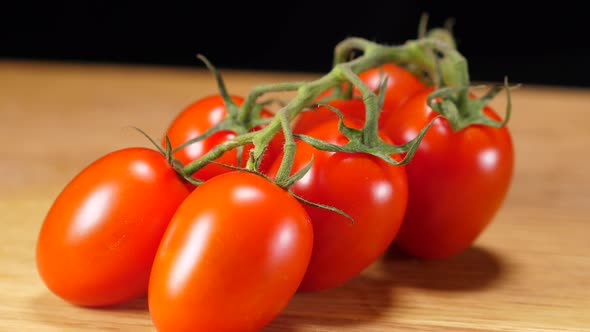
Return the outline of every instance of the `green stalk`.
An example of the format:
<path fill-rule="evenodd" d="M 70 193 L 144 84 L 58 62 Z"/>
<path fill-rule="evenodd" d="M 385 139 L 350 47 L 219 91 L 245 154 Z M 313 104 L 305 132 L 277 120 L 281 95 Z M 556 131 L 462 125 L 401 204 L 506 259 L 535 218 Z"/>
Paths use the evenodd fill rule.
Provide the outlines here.
<path fill-rule="evenodd" d="M 295 91 L 306 82 L 283 82 L 281 83 L 255 86 L 248 95 L 245 100 L 242 106 L 242 110 L 238 118 L 242 123 L 247 122 L 247 120 L 251 118 L 253 110 L 255 109 L 256 102 L 258 98 L 264 94 L 272 92 Z"/>
<path fill-rule="evenodd" d="M 199 158 L 190 163 L 183 168 L 183 174 L 186 176 L 190 176 L 195 173 L 210 162 L 221 157 L 224 153 L 240 146 L 243 146 L 251 142 L 253 137 L 258 133 L 255 132 L 250 132 L 235 137 L 224 142 L 216 146 L 212 149 Z"/>
<path fill-rule="evenodd" d="M 282 112 L 279 115 L 285 140 L 283 151 L 284 151 L 280 166 L 275 178 L 275 182 L 281 186 L 285 184 L 290 177 L 296 150 L 296 146 L 290 126 L 290 122 L 288 118 L 286 113 Z"/>

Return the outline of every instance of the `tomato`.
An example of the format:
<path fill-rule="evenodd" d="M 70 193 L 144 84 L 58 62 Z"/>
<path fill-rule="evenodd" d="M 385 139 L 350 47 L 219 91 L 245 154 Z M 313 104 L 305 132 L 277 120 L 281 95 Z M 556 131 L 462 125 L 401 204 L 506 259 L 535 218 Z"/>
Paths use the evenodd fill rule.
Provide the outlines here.
<path fill-rule="evenodd" d="M 343 284 L 358 274 L 382 255 L 390 245 L 399 229 L 407 204 L 407 181 L 404 167 L 391 165 L 379 158 L 363 153 L 339 153 L 320 151 L 303 142 L 298 141 L 293 170 L 297 171 L 309 162 L 313 156 L 313 164 L 307 174 L 292 186 L 293 192 L 306 200 L 335 207 L 345 212 L 354 219 L 353 223 L 343 215 L 323 208 L 304 205 L 311 218 L 314 232 L 314 240 L 312 256 L 308 269 L 300 286 L 299 291 L 317 291 L 335 287 Z M 338 130 L 336 119 L 320 124 L 306 134 L 340 146 L 348 141 Z M 281 157 L 269 168 L 269 175 L 274 176 L 278 170 Z M 360 123 L 351 121 L 348 125 L 360 127 Z"/>
<path fill-rule="evenodd" d="M 202 135 L 210 128 L 222 121 L 227 114 L 223 98 L 219 95 L 210 95 L 196 101 L 188 106 L 175 117 L 167 129 L 167 133 L 173 148 L 187 141 Z M 217 145 L 236 136 L 232 130 L 222 130 L 204 139 L 189 145 L 175 152 L 173 156 L 185 165 L 200 157 Z M 216 175 L 232 171 L 232 169 L 216 164 L 209 164 L 193 174 L 194 177 L 203 180 L 210 179 Z M 275 142 L 269 145 L 259 170 L 264 171 L 266 166 L 275 158 L 282 146 Z M 232 166 L 238 166 L 238 157 L 237 150 L 230 150 L 222 155 L 216 162 Z M 241 166 L 245 167 L 248 157 L 248 151 L 253 147 L 252 143 L 244 146 Z M 231 96 L 232 100 L 239 106 L 245 101 L 241 96 Z M 267 117 L 272 117 L 273 113 L 263 109 L 260 116 Z M 165 146 L 164 138 L 161 145 Z"/>
<path fill-rule="evenodd" d="M 313 232 L 308 215 L 299 202 L 286 191 L 259 175 L 241 171 L 235 171 L 216 176 L 195 189 L 177 210 L 164 236 L 154 262 L 148 292 L 149 312 L 158 331 L 257 331 L 269 322 L 284 308 L 296 291 L 309 262 L 313 241 Z"/>
<path fill-rule="evenodd" d="M 379 119 L 380 126 L 384 124 L 389 114 L 401 105 L 406 99 L 419 92 L 427 89 L 427 86 L 423 83 L 412 73 L 399 65 L 392 63 L 386 63 L 386 64 L 370 69 L 359 74 L 362 81 L 372 90 L 378 93 L 386 76 L 388 80 L 385 90 L 385 95 Z M 326 103 L 342 111 L 345 118 L 348 117 L 365 120 L 365 109 L 361 94 L 357 87 L 353 87 L 353 98 L 349 99 L 334 99 Z M 302 133 L 321 122 L 338 117 L 333 111 L 326 107 L 319 107 L 317 109 L 300 113 L 294 129 L 295 132 Z M 318 100 L 332 93 L 332 88 L 319 95 Z"/>
<path fill-rule="evenodd" d="M 507 127 L 497 128 L 480 125 L 472 125 L 454 133 L 445 118 L 438 118 L 424 137 L 414 157 L 406 167 L 409 185 L 408 209 L 403 223 L 395 242 L 401 248 L 413 255 L 426 258 L 444 258 L 455 254 L 470 246 L 492 219 L 500 207 L 508 191 L 513 171 L 513 147 L 511 137 Z M 428 89 L 415 95 L 394 112 L 382 128 L 398 145 L 411 139 L 432 119 L 437 115 L 427 104 L 427 97 L 432 90 Z M 485 107 L 483 112 L 490 117 L 499 120 L 498 115 L 489 107 Z"/>
<path fill-rule="evenodd" d="M 359 76 L 367 85 L 372 90 L 378 92 L 385 76 L 388 79 L 385 91 L 385 95 L 383 107 L 383 112 L 380 123 L 382 125 L 393 109 L 397 109 L 406 99 L 421 91 L 427 89 L 427 86 L 423 83 L 412 73 L 399 65 L 392 63 L 387 63 L 383 65 L 363 72 Z"/>
<path fill-rule="evenodd" d="M 153 150 L 144 148 L 126 148 L 108 154 L 90 164 L 69 182 L 53 203 L 45 218 L 37 240 L 36 259 L 39 274 L 49 289 L 62 298 L 77 305 L 88 306 L 102 306 L 116 304 L 146 294 L 153 259 L 162 236 L 175 210 L 190 192 L 176 173 L 167 163 L 163 155 Z"/>

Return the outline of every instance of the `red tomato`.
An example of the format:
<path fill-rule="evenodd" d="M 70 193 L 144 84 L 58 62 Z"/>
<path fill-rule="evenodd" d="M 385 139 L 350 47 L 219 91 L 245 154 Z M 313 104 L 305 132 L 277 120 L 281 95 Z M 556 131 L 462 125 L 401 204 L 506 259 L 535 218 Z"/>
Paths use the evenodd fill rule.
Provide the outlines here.
<path fill-rule="evenodd" d="M 390 113 L 401 105 L 406 99 L 419 92 L 427 89 L 427 86 L 423 83 L 412 73 L 399 65 L 392 63 L 388 63 L 378 67 L 373 68 L 359 74 L 362 81 L 372 90 L 378 93 L 386 76 L 388 80 L 385 90 L 385 95 L 379 120 L 380 126 L 384 124 Z M 353 94 L 354 98 L 350 99 L 350 103 L 346 103 L 345 100 L 336 99 L 327 103 L 341 110 L 345 117 L 357 118 L 363 120 L 365 119 L 365 110 L 361 94 L 357 87 L 353 87 Z M 296 124 L 295 132 L 302 133 L 320 122 L 336 117 L 334 112 L 325 107 L 321 107 L 314 111 L 303 112 L 298 116 L 299 120 Z M 333 91 L 330 89 L 319 95 L 318 100 L 327 96 Z"/>
<path fill-rule="evenodd" d="M 210 128 L 222 121 L 226 116 L 226 110 L 223 99 L 220 95 L 212 95 L 200 99 L 190 105 L 177 115 L 168 128 L 167 133 L 173 148 L 204 133 Z M 237 135 L 228 129 L 216 133 L 205 139 L 192 144 L 174 153 L 174 157 L 185 165 L 200 157 L 217 145 Z M 206 180 L 220 174 L 232 171 L 232 169 L 216 164 L 209 164 L 192 175 L 196 178 Z M 274 142 L 269 145 L 259 170 L 263 171 L 277 155 L 282 147 L 280 143 Z M 232 166 L 238 166 L 238 156 L 236 150 L 231 150 L 222 155 L 216 162 Z M 241 166 L 245 167 L 248 157 L 248 151 L 254 146 L 250 144 L 244 146 Z M 239 96 L 231 96 L 232 100 L 239 106 L 245 100 Z M 264 109 L 260 114 L 265 117 L 273 117 L 272 113 Z M 164 138 L 161 145 L 165 146 Z"/>
<path fill-rule="evenodd" d="M 308 269 L 300 287 L 300 291 L 317 291 L 338 286 L 354 277 L 383 254 L 390 245 L 397 233 L 406 208 L 407 192 L 407 181 L 404 166 L 394 166 L 376 157 L 361 153 L 337 153 L 320 151 L 299 140 L 297 147 L 293 170 L 298 171 L 314 157 L 312 166 L 308 173 L 291 188 L 295 194 L 309 201 L 339 208 L 354 218 L 354 223 L 338 213 L 304 204 L 304 206 L 311 218 L 314 232 L 313 252 Z M 336 120 L 330 120 L 312 129 L 306 134 L 340 146 L 348 141 L 338 130 Z M 268 171 L 273 177 L 279 169 L 280 156 Z"/>
<path fill-rule="evenodd" d="M 129 148 L 110 153 L 89 165 L 66 186 L 54 202 L 47 214 L 39 234 L 36 251 L 38 272 L 49 289 L 65 300 L 83 306 L 100 306 L 116 304 L 146 294 L 150 270 L 161 238 L 175 210 L 190 192 L 176 173 L 167 163 L 163 155 L 153 150 L 142 148 Z"/>
<path fill-rule="evenodd" d="M 155 260 L 150 281 L 148 296 L 150 314 L 158 331 L 238 331 L 242 332 L 257 331 L 273 319 L 284 308 L 296 291 L 309 262 L 313 241 L 313 232 L 308 215 L 299 202 L 286 191 L 260 176 L 252 173 L 238 171 L 219 175 L 197 187 L 176 212 L 162 241 Z"/>
<path fill-rule="evenodd" d="M 368 87 L 374 91 L 378 91 L 386 75 L 388 79 L 387 86 L 385 90 L 385 96 L 383 108 L 383 114 L 380 123 L 383 123 L 392 110 L 397 109 L 406 99 L 419 92 L 424 90 L 428 87 L 423 83 L 412 73 L 399 65 L 392 63 L 388 63 L 381 66 L 365 71 L 358 76 L 366 83 Z"/>
<path fill-rule="evenodd" d="M 473 125 L 454 133 L 447 120 L 441 117 L 432 126 L 424 137 L 414 157 L 406 167 L 409 185 L 409 197 L 407 214 L 395 242 L 403 249 L 413 255 L 426 258 L 444 258 L 455 254 L 470 246 L 492 219 L 500 207 L 508 191 L 513 171 L 513 148 L 511 138 L 507 127 L 497 128 L 480 125 Z M 398 144 L 404 143 L 411 139 L 433 118 L 438 114 L 426 105 L 427 96 L 433 90 L 429 89 L 415 95 L 394 112 L 382 129 Z M 500 119 L 491 108 L 485 106 L 484 113 L 494 119 Z"/>

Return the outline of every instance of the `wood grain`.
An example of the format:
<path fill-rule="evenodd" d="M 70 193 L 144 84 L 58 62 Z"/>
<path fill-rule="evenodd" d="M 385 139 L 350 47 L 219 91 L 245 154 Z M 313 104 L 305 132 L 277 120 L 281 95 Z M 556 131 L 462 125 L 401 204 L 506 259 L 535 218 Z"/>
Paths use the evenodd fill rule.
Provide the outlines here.
<path fill-rule="evenodd" d="M 590 90 L 552 87 L 525 86 L 513 92 L 514 113 L 510 125 L 516 147 L 516 172 L 508 198 L 493 222 L 471 249 L 451 259 L 425 262 L 394 253 L 378 261 L 358 277 L 340 288 L 313 294 L 297 294 L 282 314 L 267 327 L 268 331 L 590 331 L 590 128 Z M 83 167 L 99 156 L 118 148 L 135 145 L 150 146 L 131 126 L 137 126 L 158 138 L 176 113 L 194 99 L 215 92 L 216 87 L 210 74 L 198 68 L 168 68 L 20 62 L 0 62 L 0 219 L 3 227 L 0 233 L 0 331 L 154 331 L 144 298 L 116 308 L 97 310 L 74 307 L 58 299 L 45 288 L 37 274 L 34 259 L 35 240 L 44 216 L 52 201 L 67 182 Z M 244 95 L 256 84 L 315 78 L 316 74 L 302 73 L 254 72 L 222 70 L 230 91 Z M 505 97 L 501 94 L 491 104 L 499 110 L 504 107 Z"/>

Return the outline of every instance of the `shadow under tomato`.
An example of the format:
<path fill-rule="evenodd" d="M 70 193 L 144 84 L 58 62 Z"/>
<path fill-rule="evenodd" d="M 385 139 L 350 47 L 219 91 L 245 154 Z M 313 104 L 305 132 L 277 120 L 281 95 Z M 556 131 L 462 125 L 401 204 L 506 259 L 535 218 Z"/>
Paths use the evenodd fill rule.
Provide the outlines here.
<path fill-rule="evenodd" d="M 91 328 L 98 330 L 108 330 L 113 329 L 113 325 L 118 323 L 113 321 L 113 313 L 122 320 L 129 320 L 130 317 L 137 321 L 138 325 L 149 329 L 151 325 L 147 303 L 147 298 L 143 297 L 119 304 L 111 306 L 99 307 L 85 307 L 72 304 L 58 297 L 47 290 L 39 293 L 35 296 L 31 297 L 28 305 L 37 322 L 50 326 L 61 328 L 74 328 L 84 330 Z"/>
<path fill-rule="evenodd" d="M 138 312 L 136 311 L 148 312 L 149 308 L 148 307 L 148 301 L 147 296 L 143 296 L 138 298 L 125 302 L 108 306 L 104 306 L 100 307 L 92 308 L 94 310 L 110 311 L 125 312 Z"/>
<path fill-rule="evenodd" d="M 428 260 L 411 257 L 396 247 L 392 247 L 382 259 L 381 269 L 393 278 L 395 285 L 438 290 L 459 291 L 480 290 L 490 287 L 505 275 L 505 263 L 501 257 L 486 248 L 473 246 L 456 255 L 445 259 Z"/>
<path fill-rule="evenodd" d="M 505 275 L 505 263 L 501 257 L 486 248 L 476 246 L 467 249 L 463 252 L 452 257 L 436 260 L 427 260 L 411 257 L 395 247 L 356 278 L 339 287 L 315 293 L 299 293 L 294 296 L 285 310 L 266 327 L 262 331 L 266 332 L 277 331 L 291 331 L 312 330 L 322 326 L 344 326 L 357 325 L 360 330 L 363 324 L 369 324 L 385 316 L 391 317 L 396 311 L 395 294 L 403 288 L 418 288 L 454 292 L 468 292 L 482 290 L 490 287 Z"/>
<path fill-rule="evenodd" d="M 342 286 L 318 292 L 296 293 L 284 311 L 264 328 L 262 332 L 311 330 L 321 327 L 356 326 L 362 331 L 362 325 L 377 321 L 396 312 L 395 294 L 408 287 L 453 292 L 469 292 L 483 290 L 491 287 L 506 274 L 506 262 L 502 257 L 486 248 L 474 246 L 455 256 L 437 260 L 427 260 L 411 257 L 395 247 L 361 274 Z M 100 312 L 106 315 L 116 312 L 125 316 L 134 316 L 149 325 L 149 315 L 147 298 L 143 297 L 117 305 L 98 308 L 88 308 L 78 307 L 67 303 L 47 291 L 31 299 L 30 305 L 38 321 L 55 326 L 63 326 L 65 320 L 69 326 L 84 326 L 89 323 L 82 318 L 91 314 L 89 311 Z M 100 325 L 92 313 L 93 324 Z"/>
<path fill-rule="evenodd" d="M 309 330 L 309 326 L 348 326 L 377 320 L 394 307 L 394 289 L 391 280 L 375 278 L 368 273 L 363 273 L 341 286 L 323 291 L 296 293 L 285 310 L 261 331 L 267 332 L 274 331 L 288 331 Z"/>

